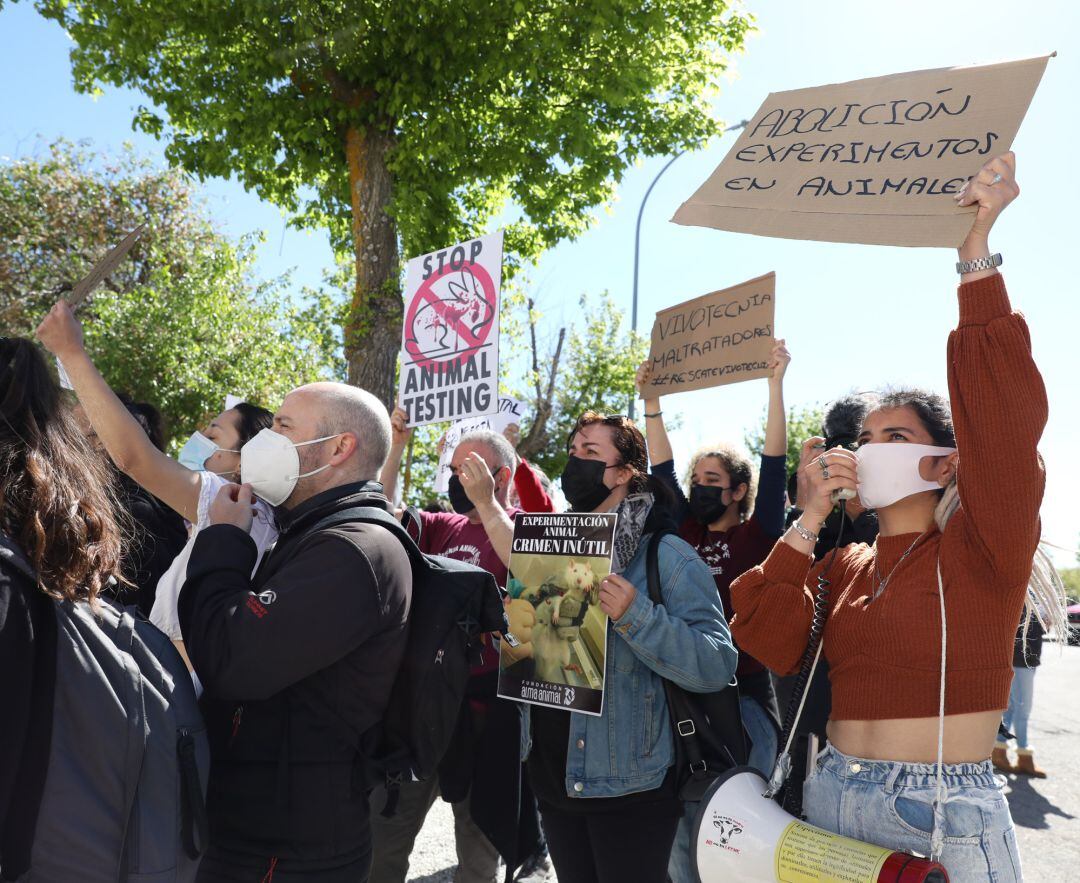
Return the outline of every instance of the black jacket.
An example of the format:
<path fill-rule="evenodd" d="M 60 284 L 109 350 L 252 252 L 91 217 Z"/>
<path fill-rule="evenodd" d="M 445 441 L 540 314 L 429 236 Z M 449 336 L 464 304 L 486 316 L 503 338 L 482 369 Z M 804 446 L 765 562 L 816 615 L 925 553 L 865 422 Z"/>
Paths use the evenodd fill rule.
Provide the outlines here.
<path fill-rule="evenodd" d="M 1025 640 L 1023 624 L 1022 622 L 1015 636 L 1014 647 L 1013 666 L 1033 668 L 1040 665 L 1042 649 L 1045 632 L 1037 617 L 1032 615 L 1029 622 L 1027 635 Z"/>
<path fill-rule="evenodd" d="M 119 496 L 122 504 L 130 515 L 133 523 L 134 537 L 127 547 L 121 567 L 123 575 L 135 586 L 121 594 L 118 600 L 123 604 L 134 604 L 148 618 L 153 606 L 158 581 L 187 543 L 188 535 L 184 520 L 180 515 L 121 472 L 118 477 Z"/>
<path fill-rule="evenodd" d="M 30 567 L 22 553 L 8 537 L 0 533 L 0 878 L 13 881 L 29 869 L 32 844 L 46 776 L 51 739 L 56 666 L 56 622 L 53 601 L 42 592 L 27 572 Z"/>
<path fill-rule="evenodd" d="M 336 511 L 356 505 L 388 506 L 377 482 L 334 488 L 279 516 L 282 533 L 255 573 L 256 546 L 245 532 L 231 525 L 210 526 L 198 533 L 179 600 L 179 616 L 186 647 L 206 691 L 204 707 L 211 744 L 212 761 L 208 799 L 212 854 L 238 866 L 265 870 L 274 858 L 280 872 L 335 869 L 362 859 L 371 849 L 367 798 L 357 751 L 385 708 L 402 655 L 412 587 L 411 567 L 405 549 L 391 533 L 375 525 L 348 524 L 312 534 L 313 524 Z"/>

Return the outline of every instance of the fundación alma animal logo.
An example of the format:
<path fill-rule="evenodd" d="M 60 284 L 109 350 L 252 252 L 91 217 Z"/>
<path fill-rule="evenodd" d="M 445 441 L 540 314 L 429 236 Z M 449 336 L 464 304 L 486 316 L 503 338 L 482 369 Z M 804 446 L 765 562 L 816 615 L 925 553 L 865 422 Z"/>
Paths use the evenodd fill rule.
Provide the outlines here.
<path fill-rule="evenodd" d="M 714 813 L 712 821 L 713 826 L 717 829 L 717 841 L 722 846 L 727 846 L 732 839 L 737 835 L 742 833 L 744 829 L 743 823 L 730 817 Z"/>
<path fill-rule="evenodd" d="M 564 706 L 571 706 L 574 700 L 575 696 L 575 691 L 573 687 L 566 687 L 564 691 Z"/>

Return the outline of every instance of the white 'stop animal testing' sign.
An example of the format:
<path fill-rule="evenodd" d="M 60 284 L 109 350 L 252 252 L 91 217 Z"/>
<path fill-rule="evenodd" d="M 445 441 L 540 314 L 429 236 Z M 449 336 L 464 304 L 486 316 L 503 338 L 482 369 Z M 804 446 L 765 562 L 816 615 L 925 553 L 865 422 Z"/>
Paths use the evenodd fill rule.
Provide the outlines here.
<path fill-rule="evenodd" d="M 488 415 L 498 411 L 498 343 L 503 235 L 501 231 L 409 260 L 407 264 L 399 403 L 406 413 L 408 426 L 413 426 Z"/>

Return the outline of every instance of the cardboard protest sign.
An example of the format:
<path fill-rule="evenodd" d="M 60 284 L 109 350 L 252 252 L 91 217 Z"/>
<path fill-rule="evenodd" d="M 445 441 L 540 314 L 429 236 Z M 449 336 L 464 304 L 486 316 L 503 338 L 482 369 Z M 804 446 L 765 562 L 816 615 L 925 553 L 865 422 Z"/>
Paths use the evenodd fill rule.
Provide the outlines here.
<path fill-rule="evenodd" d="M 498 695 L 503 698 L 594 715 L 602 714 L 608 619 L 599 606 L 599 584 L 610 573 L 616 517 L 614 513 L 567 513 L 559 514 L 521 514 L 516 517 L 508 582 L 510 634 L 501 642 Z"/>
<path fill-rule="evenodd" d="M 889 245 L 959 247 L 971 226 L 976 207 L 958 208 L 951 196 L 989 160 L 1009 150 L 1047 64 L 1048 57 L 974 67 L 927 70 L 770 94 L 712 176 L 674 214 L 675 223 L 786 238 Z"/>
<path fill-rule="evenodd" d="M 113 272 L 126 255 L 143 234 L 146 227 L 145 223 L 139 225 L 118 244 L 107 253 L 105 257 L 94 266 L 89 274 L 78 282 L 67 299 L 71 309 L 75 310 L 104 279 Z"/>
<path fill-rule="evenodd" d="M 770 376 L 768 364 L 773 344 L 775 303 L 775 272 L 729 288 L 708 294 L 657 313 L 653 326 L 649 359 L 652 371 L 649 385 L 643 388 L 643 398 L 700 389 Z"/>
<path fill-rule="evenodd" d="M 434 487 L 436 493 L 446 493 L 449 487 L 450 463 L 455 449 L 461 437 L 470 432 L 483 429 L 489 429 L 501 434 L 511 425 L 520 423 L 524 416 L 525 404 L 517 399 L 500 396 L 498 411 L 488 416 L 457 421 L 447 431 L 439 461 Z"/>
<path fill-rule="evenodd" d="M 502 246 L 502 231 L 411 259 L 407 264 L 399 404 L 406 411 L 408 426 L 486 415 L 498 408 L 498 352 Z"/>

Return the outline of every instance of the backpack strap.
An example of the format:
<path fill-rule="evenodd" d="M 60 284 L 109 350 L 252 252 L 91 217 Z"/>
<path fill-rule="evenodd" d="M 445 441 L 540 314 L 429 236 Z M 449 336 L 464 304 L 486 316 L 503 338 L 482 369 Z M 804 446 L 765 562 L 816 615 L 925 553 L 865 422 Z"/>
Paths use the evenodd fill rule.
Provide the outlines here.
<path fill-rule="evenodd" d="M 704 776 L 707 772 L 707 764 L 697 737 L 694 719 L 689 706 L 689 701 L 684 692 L 667 679 L 663 678 L 664 687 L 677 746 L 681 746 L 689 763 L 689 768 L 692 776 Z M 646 555 L 646 572 L 649 595 L 654 605 L 663 606 L 659 565 L 659 548 L 665 536 L 677 534 L 669 528 L 662 528 L 654 532 L 649 539 Z"/>
<path fill-rule="evenodd" d="M 426 559 L 416 543 L 403 525 L 390 513 L 383 509 L 372 506 L 357 506 L 337 511 L 326 516 L 306 529 L 297 540 L 297 542 L 315 533 L 350 523 L 376 524 L 385 528 L 395 535 L 405 549 L 413 566 L 417 567 L 426 565 Z"/>

